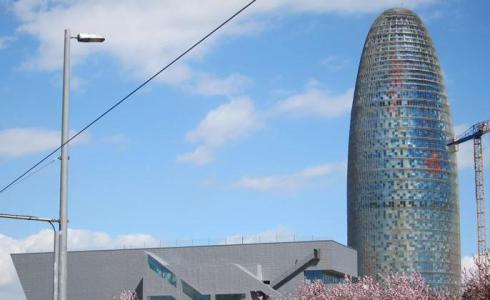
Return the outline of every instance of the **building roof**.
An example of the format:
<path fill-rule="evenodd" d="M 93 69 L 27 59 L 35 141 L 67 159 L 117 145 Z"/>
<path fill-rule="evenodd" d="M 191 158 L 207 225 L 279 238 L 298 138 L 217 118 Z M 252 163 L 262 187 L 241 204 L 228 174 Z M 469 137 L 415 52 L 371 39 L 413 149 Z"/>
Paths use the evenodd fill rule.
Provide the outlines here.
<path fill-rule="evenodd" d="M 182 300 L 182 286 L 185 285 L 203 295 L 228 294 L 248 294 L 252 291 L 261 291 L 269 295 L 277 297 L 295 292 L 304 280 L 303 271 L 307 269 L 331 271 L 336 274 L 346 274 L 357 277 L 357 251 L 333 241 L 298 242 L 184 247 L 82 251 L 68 252 L 68 291 L 70 300 L 85 299 L 110 299 L 123 289 L 137 289 L 144 299 L 149 296 L 168 295 Z M 52 283 L 52 276 L 45 276 L 52 273 L 52 253 L 28 253 L 11 255 L 28 300 L 47 299 L 50 294 Z"/>

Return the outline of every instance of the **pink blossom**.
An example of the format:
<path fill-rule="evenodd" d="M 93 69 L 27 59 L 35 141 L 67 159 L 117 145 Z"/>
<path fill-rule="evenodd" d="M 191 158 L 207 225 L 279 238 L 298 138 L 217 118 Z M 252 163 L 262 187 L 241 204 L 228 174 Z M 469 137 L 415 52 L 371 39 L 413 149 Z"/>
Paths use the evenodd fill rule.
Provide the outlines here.
<path fill-rule="evenodd" d="M 414 299 L 423 300 L 441 300 L 458 299 L 446 293 L 440 293 L 433 291 L 429 285 L 425 283 L 421 275 L 417 273 L 410 275 L 403 275 L 397 274 L 387 276 L 383 281 L 379 282 L 372 277 L 368 276 L 363 277 L 356 281 L 354 281 L 347 277 L 343 283 L 328 287 L 324 284 L 320 282 L 307 283 L 301 288 L 298 299 L 301 300 L 341 300 L 345 299 L 360 300 L 371 300 L 373 299 L 386 300 L 396 299 L 401 300 L 410 300 Z"/>
<path fill-rule="evenodd" d="M 462 296 L 463 300 L 481 300 L 490 299 L 490 264 L 488 258 L 480 260 L 473 258 L 477 269 L 469 269 L 463 271 L 463 294 Z"/>
<path fill-rule="evenodd" d="M 114 295 L 113 300 L 138 300 L 138 298 L 135 292 L 136 291 L 128 290 L 123 290 L 120 294 L 119 296 L 115 296 Z"/>

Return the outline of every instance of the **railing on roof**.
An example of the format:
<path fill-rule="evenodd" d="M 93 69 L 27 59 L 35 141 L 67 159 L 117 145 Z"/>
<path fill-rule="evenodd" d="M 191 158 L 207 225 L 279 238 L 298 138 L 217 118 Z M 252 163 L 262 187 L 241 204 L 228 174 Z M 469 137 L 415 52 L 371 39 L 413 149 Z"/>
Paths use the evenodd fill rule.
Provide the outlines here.
<path fill-rule="evenodd" d="M 168 247 L 210 246 L 219 245 L 235 245 L 246 244 L 269 243 L 292 242 L 327 240 L 333 240 L 332 237 L 312 235 L 301 235 L 276 233 L 272 232 L 271 233 L 252 235 L 235 235 L 223 238 L 186 239 L 164 240 L 158 240 L 150 236 L 146 236 L 143 240 L 140 235 L 133 240 L 129 238 L 114 239 L 103 242 L 96 241 L 92 244 L 83 244 L 73 245 L 69 240 L 68 251 L 74 251 L 97 250 L 126 249 L 155 248 Z M 27 253 L 49 251 L 48 249 L 40 249 L 38 248 L 34 251 L 26 250 Z"/>

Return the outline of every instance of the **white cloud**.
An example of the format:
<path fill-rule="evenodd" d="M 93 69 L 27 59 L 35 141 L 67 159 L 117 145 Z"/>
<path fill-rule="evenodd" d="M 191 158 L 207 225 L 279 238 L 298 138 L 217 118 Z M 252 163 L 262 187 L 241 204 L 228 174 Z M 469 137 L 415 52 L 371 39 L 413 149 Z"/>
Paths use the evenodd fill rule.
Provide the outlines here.
<path fill-rule="evenodd" d="M 247 77 L 240 74 L 235 73 L 228 76 L 224 78 L 219 78 L 213 77 L 209 75 L 203 75 L 199 76 L 195 85 L 195 91 L 200 94 L 205 95 L 227 95 L 231 96 L 239 94 L 243 91 L 243 89 L 251 83 L 251 79 Z"/>
<path fill-rule="evenodd" d="M 253 103 L 249 98 L 243 97 L 236 98 L 224 104 L 209 112 L 206 116 L 199 124 L 197 128 L 187 133 L 186 140 L 199 144 L 194 151 L 180 155 L 177 161 L 190 162 L 197 164 L 203 164 L 207 163 L 213 159 L 214 152 L 219 148 L 226 144 L 243 138 L 260 127 L 261 121 Z"/>
<path fill-rule="evenodd" d="M 80 77 L 75 75 L 72 75 L 70 79 L 70 86 L 71 90 L 75 90 L 80 92 L 83 93 L 86 91 L 86 87 L 88 83 L 88 81 L 83 78 Z"/>
<path fill-rule="evenodd" d="M 14 4 L 15 12 L 21 23 L 18 31 L 34 36 L 40 43 L 37 53 L 32 60 L 26 63 L 27 67 L 44 70 L 54 70 L 61 67 L 63 32 L 64 28 L 71 28 L 72 33 L 85 32 L 103 33 L 107 39 L 105 43 L 97 45 L 87 45 L 79 44 L 71 48 L 74 64 L 92 53 L 103 52 L 112 55 L 130 71 L 145 76 L 159 69 L 165 63 L 192 44 L 240 7 L 246 1 L 228 1 L 210 0 L 205 3 L 198 1 L 162 1 L 110 0 L 101 1 L 97 0 L 21 0 Z M 221 37 L 231 34 L 243 34 L 247 24 L 242 20 L 243 28 L 236 22 L 227 27 L 225 31 L 220 33 Z M 185 69 L 181 69 L 179 77 L 187 77 Z M 202 53 L 205 49 L 198 49 Z"/>
<path fill-rule="evenodd" d="M 0 299 L 17 300 L 26 300 L 19 281 L 15 281 L 15 282 L 6 286 L 0 286 Z"/>
<path fill-rule="evenodd" d="M 338 71 L 347 67 L 350 61 L 348 59 L 340 57 L 335 55 L 331 55 L 324 58 L 319 62 L 326 67 L 328 69 L 334 71 Z"/>
<path fill-rule="evenodd" d="M 475 266 L 474 256 L 463 256 L 461 259 L 461 269 L 464 275 L 465 272 L 470 272 L 476 270 L 476 264 Z"/>
<path fill-rule="evenodd" d="M 472 141 L 469 141 L 456 146 L 458 150 L 457 153 L 457 157 L 458 167 L 460 170 L 468 168 L 473 168 L 474 163 L 473 158 L 474 155 L 473 150 L 473 145 Z"/>
<path fill-rule="evenodd" d="M 187 134 L 187 140 L 194 142 L 202 142 L 209 145 L 215 146 L 219 146 L 227 142 L 241 137 L 246 134 L 251 130 L 256 128 L 258 124 L 258 117 L 253 102 L 247 98 L 243 97 L 241 98 L 237 98 L 209 112 L 206 116 L 200 123 L 196 129 Z"/>
<path fill-rule="evenodd" d="M 0 50 L 5 48 L 9 46 L 8 45 L 15 39 L 13 37 L 5 36 L 0 36 Z"/>
<path fill-rule="evenodd" d="M 9 158 L 15 158 L 27 155 L 34 154 L 45 151 L 52 150 L 59 146 L 61 142 L 60 132 L 61 131 L 37 128 L 13 128 L 9 129 L 0 130 L 0 157 Z M 91 137 L 87 134 L 82 134 L 72 142 L 75 144 L 81 144 L 88 143 Z"/>
<path fill-rule="evenodd" d="M 215 149 L 205 146 L 199 146 L 193 151 L 182 154 L 178 156 L 177 160 L 181 162 L 189 162 L 193 163 L 197 165 L 203 165 L 208 163 L 212 161 L 214 157 L 213 150 Z"/>
<path fill-rule="evenodd" d="M 147 1 L 129 0 L 20 0 L 13 3 L 15 13 L 20 23 L 18 32 L 30 35 L 39 41 L 37 52 L 25 65 L 31 68 L 45 70 L 54 70 L 61 67 L 63 32 L 64 28 L 71 28 L 72 32 L 94 32 L 103 34 L 108 38 L 104 44 L 96 45 L 78 45 L 72 48 L 73 63 L 76 63 L 92 53 L 103 52 L 114 56 L 129 72 L 146 76 L 160 68 L 163 64 L 185 49 L 249 1 L 245 0 L 224 1 L 218 0 L 209 0 L 205 1 L 193 0 L 182 1 L 168 0 L 164 1 L 152 0 Z M 397 6 L 403 2 L 406 7 L 415 7 L 433 0 L 375 0 L 371 1 L 357 0 L 346 1 L 342 0 L 325 1 L 321 0 L 270 0 L 258 2 L 236 20 L 225 27 L 220 33 L 191 55 L 200 55 L 219 40 L 229 36 L 235 36 L 263 30 L 268 25 L 256 18 L 273 13 L 291 13 L 300 12 L 323 13 L 356 13 L 377 12 L 383 8 Z M 186 69 L 182 68 L 176 75 L 176 69 L 172 70 L 178 81 L 187 78 Z"/>
<path fill-rule="evenodd" d="M 258 1 L 257 5 L 264 11 L 269 11 L 281 9 L 286 9 L 290 11 L 325 13 L 333 12 L 338 13 L 362 13 L 377 12 L 384 8 L 397 7 L 403 4 L 404 7 L 413 8 L 420 5 L 434 2 L 434 0 L 412 0 L 408 1 L 400 0 L 373 0 L 369 1 L 357 0 L 333 0 L 329 1 L 317 0 L 304 0 L 300 1 L 294 0 L 270 0 L 268 1 Z"/>
<path fill-rule="evenodd" d="M 261 191 L 294 191 L 304 186 L 316 178 L 324 177 L 330 175 L 340 172 L 345 172 L 346 168 L 346 162 L 338 163 L 324 164 L 306 168 L 298 172 L 284 175 L 276 175 L 253 177 L 245 177 L 234 183 L 234 187 Z"/>
<path fill-rule="evenodd" d="M 295 240 L 297 237 L 294 231 L 291 230 L 282 225 L 278 225 L 277 228 L 263 231 L 256 234 L 237 234 L 226 237 L 221 243 L 224 244 L 239 244 L 272 242 L 291 241 Z"/>
<path fill-rule="evenodd" d="M 310 84 L 303 93 L 302 93 L 291 96 L 284 100 L 277 102 L 276 112 L 297 117 L 306 117 L 310 116 L 327 118 L 331 118 L 339 116 L 350 111 L 352 105 L 354 88 L 349 89 L 345 92 L 341 94 L 333 94 L 325 88 L 319 87 L 317 83 Z"/>
<path fill-rule="evenodd" d="M 18 299 L 24 299 L 10 255 L 12 253 L 37 252 L 52 251 L 53 247 L 53 233 L 51 229 L 46 229 L 22 239 L 15 239 L 6 235 L 0 234 L 0 273 L 0 295 L 4 293 L 9 295 L 9 297 L 18 296 Z M 129 234 L 112 237 L 106 233 L 86 230 L 69 229 L 69 235 L 68 246 L 69 250 L 105 249 L 124 248 L 151 247 L 155 247 L 159 245 L 159 241 L 150 235 L 144 234 Z"/>
<path fill-rule="evenodd" d="M 221 147 L 233 141 L 241 139 L 260 128 L 262 123 L 275 115 L 314 116 L 329 118 L 335 117 L 350 111 L 354 89 L 350 89 L 343 94 L 333 95 L 314 80 L 310 80 L 304 93 L 291 96 L 284 100 L 277 102 L 271 111 L 259 112 L 255 109 L 253 102 L 248 97 L 237 97 L 230 101 L 209 112 L 205 118 L 200 122 L 197 128 L 187 133 L 186 137 L 189 142 L 200 143 L 194 150 L 180 155 L 177 160 L 181 162 L 189 162 L 199 165 L 204 165 L 213 160 L 215 152 Z M 271 185 L 276 185 L 276 180 L 287 180 L 274 177 L 269 179 Z M 225 92 L 226 88 L 215 88 L 211 89 Z M 228 80 L 223 81 L 219 80 L 215 87 L 219 86 Z M 239 79 L 240 82 L 248 80 Z M 227 93 L 232 93 L 229 88 Z"/>
<path fill-rule="evenodd" d="M 78 230 L 70 230 L 68 248 L 72 250 L 101 249 L 133 248 L 142 247 L 155 247 L 159 245 L 159 240 L 158 240 L 151 236 L 146 234 L 134 234 L 120 235 L 112 238 L 109 234 L 102 232 L 98 232 L 87 230 Z"/>

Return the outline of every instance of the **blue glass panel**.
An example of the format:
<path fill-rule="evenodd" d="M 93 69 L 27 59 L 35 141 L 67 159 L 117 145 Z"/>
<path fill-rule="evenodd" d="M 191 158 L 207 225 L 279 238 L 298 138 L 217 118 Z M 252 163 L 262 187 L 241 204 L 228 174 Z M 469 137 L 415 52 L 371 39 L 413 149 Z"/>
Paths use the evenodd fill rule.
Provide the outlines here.
<path fill-rule="evenodd" d="M 304 273 L 305 281 L 309 283 L 316 282 L 320 282 L 326 284 L 336 284 L 344 282 L 344 278 L 337 276 L 329 274 L 326 271 L 322 270 L 305 270 Z"/>
<path fill-rule="evenodd" d="M 151 270 L 152 270 L 164 279 L 174 286 L 176 286 L 177 280 L 175 274 L 173 273 L 155 259 L 148 255 L 148 264 Z"/>
<path fill-rule="evenodd" d="M 182 289 L 184 293 L 185 294 L 193 300 L 210 300 L 210 295 L 204 295 L 200 294 L 197 290 L 187 283 L 185 281 L 181 280 L 182 285 Z"/>
<path fill-rule="evenodd" d="M 216 300 L 239 300 L 246 299 L 246 295 L 244 294 L 217 294 L 215 297 Z"/>

